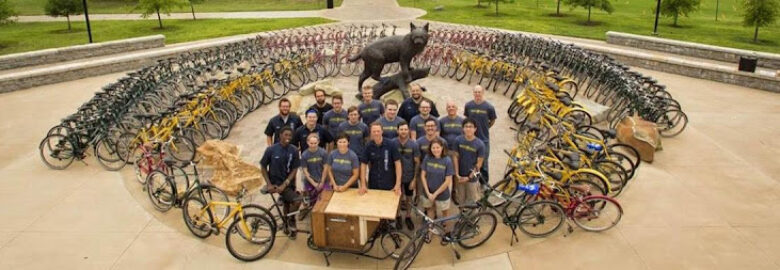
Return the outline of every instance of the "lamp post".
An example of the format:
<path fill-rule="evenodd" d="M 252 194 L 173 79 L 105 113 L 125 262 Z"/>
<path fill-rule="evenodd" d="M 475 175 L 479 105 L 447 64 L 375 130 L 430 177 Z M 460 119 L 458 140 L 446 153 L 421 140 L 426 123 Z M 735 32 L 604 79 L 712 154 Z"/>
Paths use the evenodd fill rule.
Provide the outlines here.
<path fill-rule="evenodd" d="M 87 0 L 83 0 L 83 3 L 85 18 L 87 29 L 89 41 L 89 43 L 93 43 L 93 42 L 90 23 L 88 13 Z"/>
<path fill-rule="evenodd" d="M 654 26 L 653 35 L 658 35 L 657 28 L 658 30 L 658 25 L 660 12 L 661 0 L 657 0 L 657 4 L 655 12 L 655 19 Z"/>

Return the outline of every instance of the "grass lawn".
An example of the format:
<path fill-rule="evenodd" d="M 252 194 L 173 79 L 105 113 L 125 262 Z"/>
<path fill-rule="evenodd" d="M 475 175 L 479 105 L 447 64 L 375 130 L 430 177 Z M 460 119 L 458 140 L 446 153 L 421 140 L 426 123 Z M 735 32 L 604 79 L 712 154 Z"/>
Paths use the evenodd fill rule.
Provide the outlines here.
<path fill-rule="evenodd" d="M 645 35 L 651 35 L 653 29 L 655 0 L 610 0 L 616 10 L 611 14 L 594 9 L 591 20 L 598 22 L 592 26 L 582 25 L 587 19 L 587 10 L 582 8 L 572 10 L 562 3 L 561 10 L 563 17 L 550 16 L 556 12 L 556 0 L 517 0 L 513 3 L 499 2 L 499 16 L 495 16 L 495 6 L 483 3 L 481 8 L 476 7 L 477 0 L 399 0 L 400 5 L 425 9 L 429 13 L 422 18 L 429 20 L 477 25 L 523 31 L 605 40 L 607 31 L 614 31 Z M 661 17 L 658 33 L 660 37 L 744 49 L 780 53 L 780 23 L 759 29 L 759 43 L 752 43 L 754 27 L 742 27 L 740 11 L 740 0 L 720 0 L 719 19 L 715 21 L 715 0 L 701 0 L 700 10 L 687 17 L 680 17 L 678 21 L 679 27 L 672 27 L 673 18 Z M 435 11 L 434 6 L 444 6 L 443 11 Z"/>
<path fill-rule="evenodd" d="M 200 19 L 195 21 L 191 20 L 163 20 L 164 29 L 159 29 L 157 20 L 127 21 L 92 21 L 93 40 L 99 42 L 143 36 L 158 34 L 162 34 L 166 36 L 165 44 L 169 44 L 234 35 L 319 24 L 331 21 L 323 18 L 293 18 L 291 19 Z M 67 32 L 67 26 L 65 22 L 36 22 L 34 23 L 14 23 L 6 25 L 0 25 L 0 55 L 87 43 L 86 23 L 81 22 L 73 22 L 73 32 Z"/>
<path fill-rule="evenodd" d="M 205 0 L 203 3 L 195 5 L 195 12 L 218 12 L 241 11 L 268 11 L 291 10 L 313 10 L 326 8 L 326 0 Z M 89 12 L 94 14 L 121 13 L 140 13 L 133 9 L 138 0 L 88 0 L 88 4 Z M 47 0 L 9 0 L 11 4 L 20 15 L 43 15 Z M 172 10 L 172 12 L 191 12 L 189 5 Z M 334 5 L 339 6 L 343 0 L 334 0 Z"/>

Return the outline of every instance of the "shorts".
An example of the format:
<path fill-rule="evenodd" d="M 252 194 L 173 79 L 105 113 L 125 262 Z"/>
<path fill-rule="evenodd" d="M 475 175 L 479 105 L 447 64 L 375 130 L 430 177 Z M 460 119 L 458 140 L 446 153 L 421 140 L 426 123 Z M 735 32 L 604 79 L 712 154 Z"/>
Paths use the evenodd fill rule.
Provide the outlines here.
<path fill-rule="evenodd" d="M 297 192 L 296 191 L 295 187 L 288 186 L 287 188 L 280 193 L 279 192 L 279 197 L 282 202 L 287 203 L 292 203 L 298 201 L 299 201 L 299 196 Z"/>
<path fill-rule="evenodd" d="M 401 189 L 402 187 L 402 192 L 405 196 L 410 197 L 414 195 L 414 190 L 410 190 L 409 187 L 411 184 L 411 182 L 405 183 L 402 182 Z"/>
<path fill-rule="evenodd" d="M 445 211 L 449 209 L 451 204 L 451 199 L 447 198 L 449 199 L 443 200 L 435 200 L 435 202 L 436 210 L 441 211 Z M 420 196 L 420 202 L 422 207 L 427 208 L 433 207 L 433 203 L 425 196 Z"/>
<path fill-rule="evenodd" d="M 304 191 L 309 192 L 313 191 L 315 188 L 307 181 L 305 181 L 304 184 Z M 323 186 L 323 190 L 332 190 L 332 188 L 329 181 L 326 181 Z"/>
<path fill-rule="evenodd" d="M 482 195 L 480 189 L 480 184 L 477 180 L 473 182 L 456 183 L 456 191 L 457 201 L 461 204 L 471 204 L 475 203 L 480 200 Z"/>

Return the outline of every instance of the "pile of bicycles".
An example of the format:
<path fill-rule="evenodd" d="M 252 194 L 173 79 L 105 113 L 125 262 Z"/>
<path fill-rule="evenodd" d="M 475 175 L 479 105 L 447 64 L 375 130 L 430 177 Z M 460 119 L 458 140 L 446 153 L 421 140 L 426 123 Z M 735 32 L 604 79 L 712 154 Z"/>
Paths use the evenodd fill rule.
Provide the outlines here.
<path fill-rule="evenodd" d="M 397 246 L 389 251 L 403 269 L 410 265 L 431 233 L 442 236 L 445 244 L 457 244 L 465 248 L 477 247 L 490 238 L 499 219 L 506 225 L 535 237 L 552 234 L 568 219 L 585 230 L 598 231 L 609 229 L 620 220 L 623 210 L 614 198 L 625 190 L 640 164 L 636 149 L 614 142 L 615 133 L 609 128 L 624 116 L 637 114 L 660 125 L 663 136 L 675 136 L 686 127 L 687 117 L 665 88 L 653 79 L 631 71 L 608 57 L 548 39 L 481 28 L 444 25 L 433 25 L 427 49 L 413 60 L 412 67 L 431 67 L 431 74 L 480 85 L 514 100 L 507 112 L 515 124 L 517 144 L 509 153 L 507 171 L 503 180 L 485 188 L 485 196 L 477 205 L 464 205 L 458 216 L 439 220 L 425 219 L 425 226 L 408 239 L 404 252 Z M 248 114 L 311 82 L 334 76 L 354 76 L 362 72 L 363 62 L 349 62 L 348 58 L 375 39 L 396 34 L 397 27 L 392 25 L 341 24 L 276 31 L 245 40 L 160 60 L 155 65 L 133 72 L 95 93 L 93 98 L 49 131 L 39 145 L 40 155 L 45 164 L 54 169 L 65 169 L 75 160 L 84 160 L 90 152 L 106 170 L 119 170 L 130 165 L 155 208 L 162 211 L 181 207 L 186 225 L 195 236 L 204 237 L 225 232 L 227 249 L 237 258 L 250 261 L 262 258 L 272 247 L 278 230 L 290 235 L 291 230 L 276 202 L 268 207 L 244 202 L 245 194 L 228 194 L 203 180 L 197 148 L 207 140 L 228 138 L 234 125 Z M 600 125 L 577 101 L 584 98 L 609 106 L 606 125 Z M 448 220 L 456 224 L 452 233 L 445 236 L 438 227 Z M 398 72 L 399 65 L 387 65 L 384 73 Z"/>

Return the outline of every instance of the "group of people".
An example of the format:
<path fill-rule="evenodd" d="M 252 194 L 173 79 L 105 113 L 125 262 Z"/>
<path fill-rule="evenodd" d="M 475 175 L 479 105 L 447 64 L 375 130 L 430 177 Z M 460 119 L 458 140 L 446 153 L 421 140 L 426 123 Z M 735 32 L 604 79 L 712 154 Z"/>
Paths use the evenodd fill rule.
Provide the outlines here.
<path fill-rule="evenodd" d="M 299 208 L 295 177 L 300 169 L 306 193 L 330 190 L 342 192 L 355 187 L 360 194 L 370 193 L 371 189 L 391 190 L 403 196 L 403 203 L 410 205 L 416 191 L 421 205 L 432 218 L 438 209 L 446 216 L 451 214 L 451 196 L 453 187 L 459 203 L 471 203 L 480 199 L 480 180 L 488 181 L 489 131 L 496 119 L 495 108 L 484 99 L 484 89 L 478 85 L 473 90 L 473 99 L 465 104 L 463 116 L 458 115 L 458 105 L 451 100 L 446 103 L 446 115 L 440 117 L 435 103 L 421 95 L 424 89 L 419 83 L 410 85 L 410 97 L 400 103 L 391 99 L 383 103 L 373 98 L 372 86 L 367 84 L 362 87 L 362 101 L 358 105 L 345 108 L 342 96 L 333 95 L 330 104 L 326 102 L 326 92 L 315 88 L 316 103 L 305 112 L 305 123 L 291 111 L 291 102 L 283 97 L 279 102 L 279 114 L 270 119 L 265 131 L 268 146 L 260 162 L 262 175 L 268 180 L 267 191 L 279 194 L 286 214 Z M 399 215 L 395 225 L 400 228 L 404 222 L 411 231 L 414 227 L 410 211 L 405 211 L 405 220 Z M 295 218 L 290 218 L 289 226 L 295 226 Z M 483 176 L 477 179 L 477 172 Z"/>

